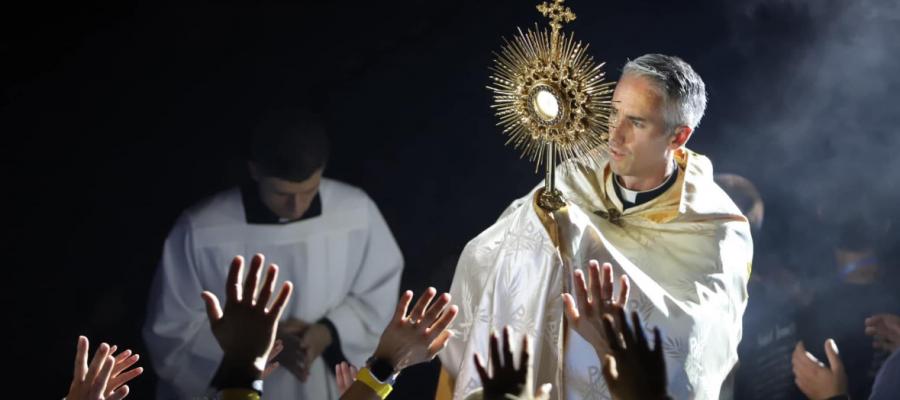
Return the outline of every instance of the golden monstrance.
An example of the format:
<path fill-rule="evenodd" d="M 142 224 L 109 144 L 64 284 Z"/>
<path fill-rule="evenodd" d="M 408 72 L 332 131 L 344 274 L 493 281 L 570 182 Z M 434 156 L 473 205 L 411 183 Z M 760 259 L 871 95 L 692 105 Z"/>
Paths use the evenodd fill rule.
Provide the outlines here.
<path fill-rule="evenodd" d="M 565 35 L 560 33 L 563 24 L 573 21 L 576 16 L 569 7 L 563 6 L 564 0 L 555 0 L 551 3 L 545 2 L 537 6 L 537 10 L 549 19 L 550 29 L 519 30 L 517 35 L 511 42 L 506 40 L 499 54 L 495 53 L 490 89 L 494 94 L 494 109 L 505 134 L 509 136 L 506 145 L 511 143 L 534 163 L 536 172 L 543 163 L 546 169 L 545 187 L 538 201 L 542 208 L 553 211 L 565 205 L 562 195 L 554 186 L 556 163 L 573 158 L 581 158 L 600 163 L 599 156 L 607 146 L 611 99 L 614 82 L 604 82 L 603 63 L 597 64 L 587 52 L 588 45 L 575 41 L 574 34 Z"/>

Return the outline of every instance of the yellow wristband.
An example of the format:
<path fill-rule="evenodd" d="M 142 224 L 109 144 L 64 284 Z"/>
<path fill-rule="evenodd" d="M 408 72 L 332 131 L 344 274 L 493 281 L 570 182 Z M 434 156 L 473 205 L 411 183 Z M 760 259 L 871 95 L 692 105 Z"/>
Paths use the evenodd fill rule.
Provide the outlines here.
<path fill-rule="evenodd" d="M 234 388 L 232 389 L 223 389 L 219 392 L 218 397 L 219 400 L 260 400 L 260 394 L 254 390 L 238 388 Z"/>
<path fill-rule="evenodd" d="M 391 392 L 393 390 L 392 385 L 386 383 L 382 383 L 377 380 L 368 368 L 364 367 L 359 370 L 356 379 L 371 388 L 381 399 L 385 399 Z"/>

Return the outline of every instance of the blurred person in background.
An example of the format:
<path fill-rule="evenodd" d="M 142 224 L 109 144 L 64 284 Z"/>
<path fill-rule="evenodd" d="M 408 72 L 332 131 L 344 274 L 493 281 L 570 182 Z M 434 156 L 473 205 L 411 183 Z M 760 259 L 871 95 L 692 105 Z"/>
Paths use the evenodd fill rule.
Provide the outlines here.
<path fill-rule="evenodd" d="M 867 398 L 878 370 L 889 355 L 888 350 L 873 347 L 873 339 L 866 335 L 866 319 L 878 314 L 900 314 L 900 300 L 897 295 L 884 280 L 885 273 L 879 252 L 887 227 L 884 221 L 879 219 L 873 209 L 862 202 L 850 212 L 840 207 L 821 207 L 822 221 L 833 220 L 831 242 L 832 264 L 819 266 L 820 273 L 810 283 L 817 289 L 813 301 L 802 310 L 799 325 L 803 342 L 809 344 L 825 343 L 826 339 L 832 338 L 841 345 L 841 356 L 845 370 L 849 378 L 848 393 L 851 398 L 862 399 Z M 818 359 L 826 359 L 826 353 L 819 350 L 819 346 L 808 346 L 805 350 Z"/>

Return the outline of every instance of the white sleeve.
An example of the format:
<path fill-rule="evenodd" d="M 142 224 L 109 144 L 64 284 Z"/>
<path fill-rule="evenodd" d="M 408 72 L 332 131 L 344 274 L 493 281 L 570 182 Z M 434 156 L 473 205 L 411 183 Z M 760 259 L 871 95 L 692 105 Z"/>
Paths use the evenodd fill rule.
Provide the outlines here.
<path fill-rule="evenodd" d="M 208 387 L 223 354 L 211 332 L 203 301 L 200 295 L 204 289 L 198 276 L 189 217 L 182 215 L 171 231 L 165 243 L 160 264 L 155 276 L 148 303 L 148 311 L 143 333 L 153 365 L 160 380 L 183 396 L 195 396 L 203 394 Z"/>
<path fill-rule="evenodd" d="M 353 280 L 348 296 L 339 305 L 328 312 L 325 317 L 333 323 L 338 334 L 342 351 L 349 361 L 359 366 L 374 351 L 382 331 L 392 317 L 398 298 L 400 280 L 404 262 L 401 252 L 381 214 L 374 203 L 367 198 L 368 235 L 366 239 L 361 265 Z"/>

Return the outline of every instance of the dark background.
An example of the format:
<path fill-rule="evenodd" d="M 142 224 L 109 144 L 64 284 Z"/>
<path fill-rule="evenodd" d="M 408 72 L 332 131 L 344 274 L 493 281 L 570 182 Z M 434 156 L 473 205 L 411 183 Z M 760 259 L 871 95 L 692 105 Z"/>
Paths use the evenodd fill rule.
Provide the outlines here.
<path fill-rule="evenodd" d="M 379 205 L 407 259 L 402 287 L 419 291 L 429 284 L 448 290 L 456 259 L 464 244 L 491 223 L 505 206 L 540 181 L 530 165 L 504 144 L 489 107 L 488 68 L 502 38 L 542 20 L 531 1 L 429 1 L 375 2 L 223 2 L 165 1 L 7 2 L 0 8 L 2 91 L 0 99 L 7 253 L 3 294 L 13 373 L 38 398 L 62 397 L 67 390 L 77 334 L 87 334 L 95 347 L 102 340 L 143 351 L 140 334 L 148 288 L 168 229 L 184 207 L 245 179 L 246 135 L 260 113 L 271 107 L 312 101 L 326 108 L 335 149 L 326 175 L 362 187 Z M 757 237 L 757 256 L 778 257 L 809 275 L 833 273 L 813 257 L 834 231 L 818 225 L 822 214 L 871 220 L 885 233 L 882 249 L 893 250 L 900 149 L 900 43 L 900 7 L 887 0 L 836 1 L 627 1 L 571 0 L 578 19 L 569 26 L 598 59 L 607 61 L 613 80 L 626 60 L 651 51 L 677 55 L 690 62 L 705 80 L 711 98 L 706 116 L 688 146 L 711 157 L 718 171 L 738 173 L 756 182 L 767 202 L 766 230 Z M 410 370 L 400 381 L 393 398 L 426 398 L 433 393 L 437 364 Z M 150 398 L 155 381 L 151 370 L 132 384 L 133 399 Z"/>

